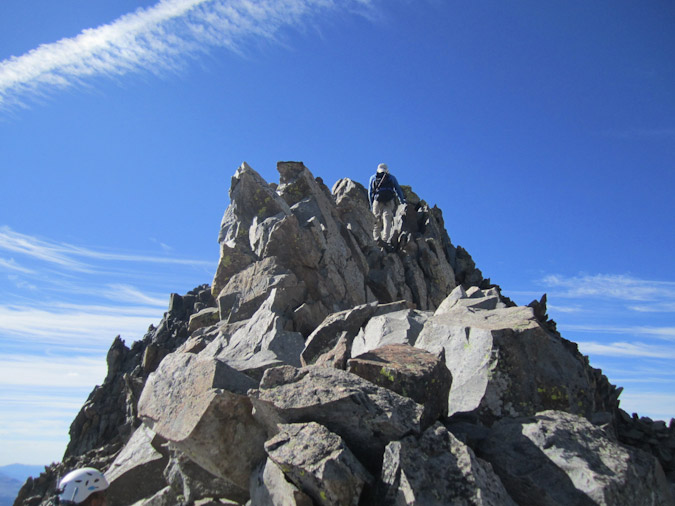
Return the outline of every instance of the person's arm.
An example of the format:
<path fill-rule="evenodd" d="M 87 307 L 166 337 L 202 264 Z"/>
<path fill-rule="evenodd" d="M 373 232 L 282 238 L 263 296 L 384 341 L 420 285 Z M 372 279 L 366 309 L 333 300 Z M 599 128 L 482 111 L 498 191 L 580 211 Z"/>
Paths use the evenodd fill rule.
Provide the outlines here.
<path fill-rule="evenodd" d="M 398 197 L 401 204 L 406 204 L 406 201 L 405 196 L 397 180 L 394 176 L 391 176 L 392 178 L 393 185 L 397 194 Z"/>
<path fill-rule="evenodd" d="M 373 175 L 370 179 L 369 183 L 369 187 L 368 194 L 370 208 L 372 209 L 373 201 L 373 187 L 375 178 Z"/>

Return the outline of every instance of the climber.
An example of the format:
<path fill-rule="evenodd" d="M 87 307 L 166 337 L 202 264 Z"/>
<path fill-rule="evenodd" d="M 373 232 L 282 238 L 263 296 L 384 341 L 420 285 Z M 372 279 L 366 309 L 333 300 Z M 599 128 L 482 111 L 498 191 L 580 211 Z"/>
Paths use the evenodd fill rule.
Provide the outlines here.
<path fill-rule="evenodd" d="M 386 164 L 380 163 L 375 174 L 370 178 L 369 187 L 369 198 L 371 209 L 375 217 L 375 224 L 373 232 L 373 239 L 381 246 L 386 246 L 390 245 L 393 221 L 396 204 L 396 198 L 402 205 L 406 204 L 405 196 L 395 176 L 390 173 Z"/>
<path fill-rule="evenodd" d="M 81 468 L 68 473 L 61 481 L 57 491 L 58 495 L 56 504 L 61 505 L 104 506 L 106 505 L 105 491 L 109 485 L 104 475 L 96 469 L 92 468 Z"/>

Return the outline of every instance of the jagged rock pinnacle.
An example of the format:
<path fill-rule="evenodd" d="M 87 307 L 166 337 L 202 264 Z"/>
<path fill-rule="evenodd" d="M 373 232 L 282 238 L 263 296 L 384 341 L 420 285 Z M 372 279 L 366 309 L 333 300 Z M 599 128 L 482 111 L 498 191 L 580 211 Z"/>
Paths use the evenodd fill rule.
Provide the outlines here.
<path fill-rule="evenodd" d="M 639 448 L 622 449 L 619 440 L 636 425 L 619 410 L 618 389 L 561 335 L 546 314 L 545 297 L 529 306 L 517 306 L 483 275 L 464 248 L 452 245 L 440 212 L 405 187 L 408 204 L 397 209 L 392 247 L 383 249 L 372 240 L 373 220 L 364 186 L 343 178 L 330 190 L 300 162 L 279 162 L 279 184 L 267 182 L 245 162 L 234 174 L 218 237 L 220 257 L 211 287 L 204 285 L 184 296 L 174 295 L 162 321 L 129 349 L 117 338 L 108 355 L 109 372 L 103 385 L 96 388 L 71 427 L 71 440 L 63 463 L 51 467 L 38 479 L 27 482 L 15 504 L 47 505 L 58 474 L 84 464 L 101 468 L 110 480 L 108 505 L 214 504 L 224 500 L 250 505 L 469 504 L 480 505 L 631 504 L 640 499 L 657 506 L 674 504 L 662 464 L 673 482 L 673 452 L 660 454 L 659 460 Z M 675 437 L 672 427 L 657 429 L 672 450 Z"/>

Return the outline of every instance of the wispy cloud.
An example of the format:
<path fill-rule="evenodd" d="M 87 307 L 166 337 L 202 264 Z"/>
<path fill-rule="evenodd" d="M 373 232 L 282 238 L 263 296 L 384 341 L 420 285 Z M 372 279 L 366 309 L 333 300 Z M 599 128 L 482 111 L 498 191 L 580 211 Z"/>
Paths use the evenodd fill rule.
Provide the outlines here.
<path fill-rule="evenodd" d="M 48 308 L 41 308 L 32 306 L 0 305 L 0 320 L 2 324 L 1 332 L 4 338 L 12 337 L 35 343 L 42 343 L 69 348 L 101 351 L 109 346 L 116 335 L 135 340 L 141 338 L 151 324 L 156 323 L 161 317 L 161 312 L 157 307 L 141 306 L 137 307 L 127 306 L 114 307 L 81 305 L 52 306 Z"/>
<path fill-rule="evenodd" d="M 622 334 L 636 336 L 645 336 L 668 340 L 675 340 L 675 327 L 665 326 L 662 327 L 637 325 L 631 326 L 619 326 L 596 324 L 561 324 L 560 329 L 564 331 L 570 331 L 600 334 Z"/>
<path fill-rule="evenodd" d="M 633 305 L 629 306 L 630 310 L 638 312 L 663 313 L 675 313 L 675 301 L 671 302 L 659 302 L 648 305 Z"/>
<path fill-rule="evenodd" d="M 68 388 L 84 388 L 96 383 L 102 383 L 106 373 L 106 363 L 98 357 L 89 357 L 78 354 L 70 354 L 54 356 L 37 356 L 21 354 L 0 355 L 0 386 L 29 387 Z"/>
<path fill-rule="evenodd" d="M 57 265 L 74 271 L 87 272 L 93 270 L 89 266 L 70 257 L 78 248 L 71 247 L 51 242 L 43 241 L 37 238 L 16 232 L 5 225 L 0 228 L 0 250 L 4 250 L 23 255 Z"/>
<path fill-rule="evenodd" d="M 27 463 L 45 465 L 60 458 L 69 440 L 68 429 L 75 415 L 84 403 L 91 388 L 91 383 L 84 388 L 73 388 L 61 386 L 52 387 L 47 384 L 31 387 L 23 387 L 9 384 L 7 390 L 0 388 L 0 404 L 3 408 L 0 412 L 0 465 L 17 463 L 17 455 Z M 103 379 L 97 375 L 92 382 Z"/>
<path fill-rule="evenodd" d="M 588 310 L 578 305 L 569 306 L 565 306 L 554 304 L 547 304 L 548 310 L 552 312 L 565 313 L 580 313 L 587 312 Z"/>
<path fill-rule="evenodd" d="M 675 411 L 675 394 L 669 393 L 640 392 L 636 389 L 632 391 L 624 390 L 620 397 L 621 407 L 627 410 L 631 413 L 635 412 L 642 416 L 648 416 L 655 420 L 662 420 L 668 422 L 672 418 Z"/>
<path fill-rule="evenodd" d="M 675 302 L 675 282 L 669 281 L 644 280 L 625 275 L 599 274 L 595 275 L 582 275 L 571 277 L 567 277 L 559 275 L 548 275 L 540 281 L 550 290 L 555 290 L 555 297 L 580 298 L 608 298 L 627 301 L 641 301 L 646 302 L 655 301 L 660 303 L 667 302 Z"/>
<path fill-rule="evenodd" d="M 8 251 L 53 264 L 61 268 L 77 272 L 90 273 L 96 272 L 100 268 L 81 260 L 85 259 L 93 261 L 112 261 L 163 264 L 171 264 L 213 268 L 213 263 L 208 261 L 146 255 L 106 252 L 78 246 L 46 240 L 17 232 L 6 226 L 0 226 L 0 250 Z M 12 266 L 12 262 L 7 262 L 8 266 Z M 30 269 L 21 269 L 26 273 Z"/>
<path fill-rule="evenodd" d="M 98 76 L 115 77 L 137 72 L 151 72 L 158 73 L 178 69 L 187 59 L 216 47 L 224 47 L 241 52 L 243 44 L 252 39 L 275 40 L 283 27 L 301 27 L 306 18 L 324 11 L 336 9 L 366 13 L 373 0 L 161 0 L 155 5 L 123 16 L 111 23 L 82 31 L 78 36 L 43 45 L 19 57 L 12 57 L 0 62 L 0 109 L 12 106 L 24 106 L 31 97 L 42 96 L 55 89 L 61 89 L 83 83 L 90 78 Z"/>
<path fill-rule="evenodd" d="M 150 324 L 158 323 L 168 306 L 171 287 L 164 291 L 165 279 L 170 271 L 173 280 L 175 275 L 186 279 L 191 276 L 183 274 L 184 266 L 197 267 L 201 270 L 211 272 L 215 262 L 140 255 L 133 253 L 111 253 L 85 247 L 38 238 L 16 232 L 7 227 L 0 227 L 0 250 L 10 251 L 31 268 L 18 268 L 19 262 L 6 262 L 13 268 L 7 279 L 15 285 L 14 294 L 6 289 L 0 294 L 0 334 L 5 341 L 5 348 L 19 342 L 35 345 L 39 343 L 65 348 L 105 351 L 116 335 L 133 340 L 142 338 Z"/>
<path fill-rule="evenodd" d="M 14 259 L 8 259 L 0 258 L 0 268 L 6 270 L 18 272 L 26 274 L 33 274 L 36 272 L 31 269 L 23 267 L 17 263 Z M 2 233 L 0 230 L 0 234 Z"/>
<path fill-rule="evenodd" d="M 122 284 L 111 284 L 107 289 L 103 290 L 102 295 L 111 300 L 122 301 L 128 304 L 138 303 L 143 304 L 157 308 L 163 308 L 167 306 L 169 300 L 168 296 L 156 297 L 151 296 L 141 291 L 133 286 Z"/>
<path fill-rule="evenodd" d="M 644 358 L 671 359 L 675 359 L 675 348 L 666 346 L 661 346 L 637 342 L 624 342 L 600 343 L 592 341 L 583 343 L 583 341 L 578 343 L 581 352 L 588 355 L 592 355 L 616 357 L 629 357 L 633 358 L 640 357 Z"/>

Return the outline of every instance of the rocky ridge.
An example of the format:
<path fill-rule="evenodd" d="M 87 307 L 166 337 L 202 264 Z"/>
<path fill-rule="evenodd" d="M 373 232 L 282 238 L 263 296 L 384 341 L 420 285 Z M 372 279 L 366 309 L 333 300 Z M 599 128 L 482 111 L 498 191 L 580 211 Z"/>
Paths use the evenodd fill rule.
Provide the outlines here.
<path fill-rule="evenodd" d="M 672 485 L 675 480 L 675 426 L 628 415 L 619 408 L 620 391 L 561 335 L 546 314 L 546 298 L 518 307 L 478 270 L 467 251 L 450 243 L 440 210 L 427 204 L 405 186 L 408 204 L 397 209 L 393 252 L 377 247 L 371 236 L 373 223 L 364 186 L 344 178 L 329 189 L 300 162 L 279 162 L 279 184 L 270 184 L 245 163 L 235 172 L 219 234 L 220 258 L 213 281 L 182 296 L 173 293 L 163 320 L 129 348 L 117 337 L 107 356 L 108 376 L 93 392 L 73 422 L 64 460 L 25 484 L 14 504 L 48 505 L 58 476 L 77 466 L 90 465 L 104 470 L 110 482 L 109 505 L 245 504 L 268 505 L 472 504 L 476 505 L 673 504 Z"/>

